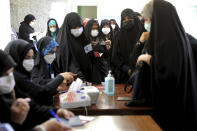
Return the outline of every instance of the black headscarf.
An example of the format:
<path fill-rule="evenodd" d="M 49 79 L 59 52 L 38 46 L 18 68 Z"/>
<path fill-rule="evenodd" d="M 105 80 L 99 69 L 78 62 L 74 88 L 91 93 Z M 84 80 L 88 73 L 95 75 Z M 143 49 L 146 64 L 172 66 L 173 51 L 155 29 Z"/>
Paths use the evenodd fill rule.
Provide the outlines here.
<path fill-rule="evenodd" d="M 98 32 L 99 30 L 99 24 L 97 20 L 93 19 L 92 19 L 88 21 L 85 27 L 85 33 L 88 39 L 92 40 L 96 40 L 94 39 L 100 37 L 100 32 L 97 37 L 93 37 L 91 36 L 91 32 L 93 24 L 97 24 L 98 26 Z"/>
<path fill-rule="evenodd" d="M 110 29 L 110 33 L 106 36 L 109 37 L 108 40 L 111 40 L 112 38 L 112 34 L 113 36 L 112 32 L 112 28 L 110 24 L 109 20 L 105 19 L 101 21 L 99 32 L 100 35 L 103 40 L 106 41 L 106 37 L 103 33 L 102 30 L 102 29 L 105 25 L 109 25 L 108 26 Z"/>
<path fill-rule="evenodd" d="M 29 35 L 30 33 L 34 33 L 35 32 L 34 28 L 29 25 L 29 23 L 33 20 L 35 20 L 35 16 L 31 15 L 33 14 L 28 14 L 30 15 L 25 16 L 24 21 L 19 24 L 21 24 L 19 28 L 19 39 L 22 39 L 27 41 L 31 43 L 32 43 L 34 42 L 30 40 Z"/>
<path fill-rule="evenodd" d="M 0 76 L 4 75 L 9 69 L 16 66 L 16 64 L 12 58 L 11 56 L 4 52 L 5 51 L 0 50 Z"/>
<path fill-rule="evenodd" d="M 38 41 L 37 45 L 38 51 L 36 51 L 35 66 L 40 65 L 40 62 L 41 64 L 43 60 L 44 62 L 44 56 L 42 52 L 49 43 L 51 40 L 54 40 L 50 37 L 47 36 L 42 38 Z M 46 65 L 46 62 L 45 63 Z"/>
<path fill-rule="evenodd" d="M 121 57 L 122 57 L 122 61 L 125 62 L 121 64 L 131 65 L 130 64 L 130 59 L 128 59 L 133 49 L 140 37 L 144 28 L 136 14 L 133 10 L 129 9 L 126 9 L 122 11 L 121 16 L 121 27 L 120 32 L 117 33 L 113 41 L 114 42 L 113 45 L 114 45 L 112 53 L 112 61 L 116 60 L 117 55 Z M 132 29 L 126 30 L 123 28 L 123 21 L 126 16 L 130 17 L 130 18 L 134 19 L 134 27 L 133 25 Z"/>
<path fill-rule="evenodd" d="M 34 15 L 30 14 L 29 14 L 27 15 L 26 15 L 23 22 L 21 22 L 21 24 L 24 23 L 29 24 L 31 21 L 36 19 Z"/>
<path fill-rule="evenodd" d="M 34 67 L 32 71 L 32 79 L 34 83 L 39 84 L 41 85 L 46 84 L 50 81 L 51 81 L 51 74 L 54 74 L 54 76 L 58 75 L 59 71 L 58 70 L 54 64 L 55 63 L 54 61 L 50 64 L 49 64 L 45 61 L 44 56 L 48 54 L 50 52 L 55 48 L 59 46 L 51 37 L 50 37 L 47 36 L 42 38 L 38 41 L 37 46 L 38 50 L 36 51 L 36 55 L 34 65 Z M 47 52 L 44 51 L 48 50 L 47 51 Z"/>
<path fill-rule="evenodd" d="M 51 36 L 51 32 L 49 28 L 49 22 L 52 20 L 54 20 L 56 24 L 56 31 L 54 32 L 57 36 L 58 30 L 59 32 L 59 27 L 57 21 L 53 18 L 52 18 L 48 20 L 47 25 L 47 36 L 53 37 Z"/>
<path fill-rule="evenodd" d="M 30 49 L 33 49 L 33 45 L 27 42 L 27 41 L 22 40 L 18 39 L 20 40 L 14 40 L 9 43 L 10 47 L 9 49 L 9 53 L 17 64 L 18 65 L 14 68 L 18 71 L 27 75 L 28 76 L 30 76 L 30 73 L 25 70 L 25 67 L 24 69 L 22 62 L 23 64 L 23 60 L 24 60 L 26 55 Z"/>
<path fill-rule="evenodd" d="M 112 20 L 116 26 L 114 30 L 114 34 L 118 31 L 120 30 L 119 26 L 116 21 L 115 19 L 110 19 L 110 24 Z"/>
<path fill-rule="evenodd" d="M 71 33 L 71 29 L 80 26 L 78 27 L 83 27 L 83 25 L 81 17 L 76 13 L 74 12 L 67 14 L 64 20 L 64 22 L 60 29 L 56 38 L 57 43 L 61 44 L 57 52 L 57 63 L 61 73 L 67 71 L 75 73 L 83 72 L 82 73 L 86 79 L 86 80 L 90 80 L 91 68 L 91 61 L 89 55 L 85 53 L 84 49 L 84 45 L 85 46 L 89 44 L 89 42 L 86 37 L 84 31 L 83 32 L 78 38 L 75 38 Z"/>
<path fill-rule="evenodd" d="M 98 31 L 99 29 L 99 24 L 97 20 L 92 19 L 87 22 L 89 23 L 87 23 L 85 28 L 85 32 L 87 36 L 87 38 L 89 38 L 91 42 L 93 48 L 93 52 L 96 52 L 103 53 L 102 57 L 94 57 L 94 59 L 92 59 L 92 83 L 101 84 L 99 83 L 103 82 L 105 77 L 106 77 L 108 69 L 107 61 L 105 60 L 106 56 L 106 49 L 105 45 L 100 44 L 104 42 L 102 39 L 101 40 L 99 33 L 97 37 L 93 37 L 91 36 L 91 32 L 93 24 L 97 24 L 98 26 Z"/>
<path fill-rule="evenodd" d="M 119 35 L 120 39 L 120 43 L 121 41 L 120 48 L 121 56 L 123 56 L 123 58 L 125 62 L 125 63 L 129 65 L 129 61 L 128 57 L 131 53 L 133 49 L 140 37 L 143 29 L 143 26 L 140 21 L 136 14 L 133 10 L 129 9 L 126 9 L 122 11 L 121 16 L 121 26 L 120 37 Z M 134 19 L 134 25 L 133 29 L 129 30 L 124 30 L 123 27 L 123 23 L 124 17 L 127 17 L 125 16 L 129 16 L 129 17 Z"/>
<path fill-rule="evenodd" d="M 138 17 L 140 16 L 141 18 L 142 16 L 141 20 L 140 20 L 143 25 L 144 25 L 145 20 L 141 14 L 137 12 L 135 12 Z"/>
<path fill-rule="evenodd" d="M 197 84 L 195 66 L 193 58 L 191 46 L 189 42 L 188 38 L 182 25 L 174 6 L 168 2 L 161 0 L 155 0 L 154 2 L 153 15 L 152 19 L 150 36 L 149 41 L 152 51 L 152 66 L 151 64 L 152 72 L 152 82 L 153 100 L 154 108 L 157 112 L 162 126 L 165 130 L 197 130 L 197 94 Z"/>
<path fill-rule="evenodd" d="M 133 10 L 129 9 L 124 9 L 121 14 L 121 28 L 119 32 L 117 32 L 113 38 L 112 45 L 112 49 L 111 66 L 115 75 L 117 84 L 118 83 L 123 83 L 127 81 L 129 76 L 128 75 L 128 71 L 133 65 L 133 61 L 131 61 L 130 57 L 134 49 L 134 48 L 142 33 L 144 28 L 136 14 Z M 123 21 L 126 16 L 134 20 L 132 20 L 128 21 L 126 26 L 123 27 Z"/>
<path fill-rule="evenodd" d="M 10 108 L 11 104 L 7 102 L 12 102 L 13 99 L 11 93 L 7 93 L 9 94 L 0 95 L 0 108 L 1 110 L 0 117 L 1 115 L 0 120 L 2 122 L 6 122 L 10 121 Z M 16 65 L 16 64 L 10 55 L 9 56 L 7 52 L 6 54 L 3 50 L 0 49 L 0 77 L 7 75 L 6 72 L 13 67 L 17 66 Z M 10 98 L 9 100 L 7 99 Z"/>

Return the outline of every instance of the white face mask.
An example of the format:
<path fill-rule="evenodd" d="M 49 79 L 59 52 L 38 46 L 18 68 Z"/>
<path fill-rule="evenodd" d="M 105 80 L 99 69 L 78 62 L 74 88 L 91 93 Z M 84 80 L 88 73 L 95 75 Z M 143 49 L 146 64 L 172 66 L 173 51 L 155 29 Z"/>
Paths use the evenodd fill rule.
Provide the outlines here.
<path fill-rule="evenodd" d="M 56 57 L 56 54 L 54 52 L 53 54 L 45 55 L 44 58 L 47 64 L 52 64 L 52 63 Z"/>
<path fill-rule="evenodd" d="M 114 30 L 116 26 L 115 24 L 111 24 L 112 29 Z"/>
<path fill-rule="evenodd" d="M 32 22 L 28 25 L 32 26 L 36 23 L 34 22 Z"/>
<path fill-rule="evenodd" d="M 77 29 L 71 29 L 71 34 L 75 36 L 75 37 L 79 37 L 82 33 L 83 31 L 83 27 L 81 27 Z"/>
<path fill-rule="evenodd" d="M 6 94 L 11 93 L 11 92 L 13 89 L 15 85 L 15 82 L 13 72 L 11 73 L 7 76 L 0 77 L 0 94 Z"/>
<path fill-rule="evenodd" d="M 91 36 L 93 37 L 97 37 L 99 33 L 97 29 L 93 29 L 95 30 L 91 30 Z"/>
<path fill-rule="evenodd" d="M 149 33 L 151 29 L 151 23 L 146 23 L 145 21 L 144 27 Z"/>
<path fill-rule="evenodd" d="M 110 28 L 102 28 L 102 31 L 104 35 L 108 35 L 110 31 Z"/>
<path fill-rule="evenodd" d="M 56 30 L 56 28 L 50 28 L 48 29 L 52 32 L 55 32 Z"/>
<path fill-rule="evenodd" d="M 23 67 L 24 67 L 26 71 L 30 72 L 33 68 L 34 66 L 34 59 L 24 59 L 23 62 Z"/>

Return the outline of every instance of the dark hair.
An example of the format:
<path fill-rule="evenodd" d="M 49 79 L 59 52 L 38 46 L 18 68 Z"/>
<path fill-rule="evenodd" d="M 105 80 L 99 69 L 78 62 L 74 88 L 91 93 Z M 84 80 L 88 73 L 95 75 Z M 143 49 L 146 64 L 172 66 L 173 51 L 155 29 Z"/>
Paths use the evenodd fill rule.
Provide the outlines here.
<path fill-rule="evenodd" d="M 25 16 L 24 21 L 25 23 L 29 24 L 31 21 L 36 19 L 34 15 L 30 14 L 29 14 Z"/>

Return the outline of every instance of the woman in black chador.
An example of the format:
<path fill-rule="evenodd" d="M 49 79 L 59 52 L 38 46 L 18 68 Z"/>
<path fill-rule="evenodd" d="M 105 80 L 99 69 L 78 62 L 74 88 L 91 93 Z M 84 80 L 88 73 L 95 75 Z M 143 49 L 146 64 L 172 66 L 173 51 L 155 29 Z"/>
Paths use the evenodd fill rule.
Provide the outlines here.
<path fill-rule="evenodd" d="M 121 16 L 121 28 L 119 32 L 117 32 L 113 38 L 112 44 L 112 48 L 111 67 L 113 68 L 113 72 L 116 80 L 116 83 L 125 83 L 129 78 L 130 73 L 131 75 L 133 65 L 131 60 L 130 57 L 135 46 L 140 37 L 142 32 L 144 28 L 136 14 L 133 10 L 129 9 L 126 9 L 122 11 Z"/>
<path fill-rule="evenodd" d="M 103 83 L 105 76 L 106 78 L 109 66 L 106 58 L 109 56 L 109 50 L 108 46 L 104 40 L 100 37 L 99 28 L 99 24 L 97 20 L 91 19 L 93 20 L 89 20 L 87 24 L 86 23 L 85 31 L 87 38 L 90 39 L 90 42 L 93 48 L 93 53 L 94 55 L 92 59 L 92 65 L 93 63 L 92 70 L 92 83 L 101 84 L 102 81 Z"/>
<path fill-rule="evenodd" d="M 155 120 L 159 123 L 163 130 L 182 131 L 197 131 L 197 94 L 197 85 L 195 65 L 193 57 L 193 53 L 191 47 L 188 37 L 185 31 L 177 14 L 176 10 L 174 6 L 168 2 L 161 0 L 155 0 L 153 4 L 153 14 L 151 24 L 151 29 L 150 36 L 148 42 L 150 48 L 150 52 L 148 54 L 140 55 L 137 62 L 138 64 L 143 61 L 150 65 L 151 69 L 151 87 L 153 103 L 154 111 L 154 116 Z"/>
<path fill-rule="evenodd" d="M 73 12 L 68 14 L 67 14 L 64 20 L 64 22 L 60 29 L 56 38 L 57 43 L 61 44 L 57 52 L 57 57 L 56 61 L 60 72 L 72 72 L 78 74 L 78 76 L 82 79 L 87 81 L 91 81 L 91 72 L 92 68 L 91 57 L 91 49 L 90 44 L 86 37 L 84 33 L 84 30 L 82 20 L 79 14 Z"/>

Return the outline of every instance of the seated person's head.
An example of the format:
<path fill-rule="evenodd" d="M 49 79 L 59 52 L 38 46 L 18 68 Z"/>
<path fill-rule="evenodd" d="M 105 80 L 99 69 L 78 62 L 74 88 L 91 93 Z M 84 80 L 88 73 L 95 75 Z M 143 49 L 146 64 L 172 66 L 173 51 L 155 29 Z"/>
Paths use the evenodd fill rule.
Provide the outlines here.
<path fill-rule="evenodd" d="M 16 64 L 13 59 L 12 59 L 10 55 L 6 54 L 4 51 L 0 50 L 0 64 L 1 62 L 0 67 L 0 95 L 2 94 L 6 94 L 10 93 L 13 89 L 15 85 L 15 82 L 13 74 L 14 66 L 16 66 Z"/>
<path fill-rule="evenodd" d="M 41 38 L 38 42 L 38 48 L 40 57 L 43 57 L 46 63 L 48 64 L 52 64 L 52 63 L 56 57 L 56 53 L 58 46 L 59 48 L 59 44 L 57 44 L 55 40 L 54 40 L 50 37 L 45 37 Z"/>
<path fill-rule="evenodd" d="M 9 53 L 14 60 L 17 64 L 17 65 L 16 69 L 22 71 L 20 72 L 24 72 L 25 69 L 28 73 L 29 72 L 33 69 L 34 65 L 34 52 L 33 48 L 34 49 L 33 45 L 26 41 L 20 39 L 18 40 L 14 40 L 9 43 L 10 45 Z"/>
<path fill-rule="evenodd" d="M 153 1 L 149 1 L 151 2 L 147 3 L 143 9 L 142 14 L 144 18 L 145 22 L 144 21 L 144 26 L 147 31 L 150 32 L 151 28 L 151 22 L 153 10 Z"/>

